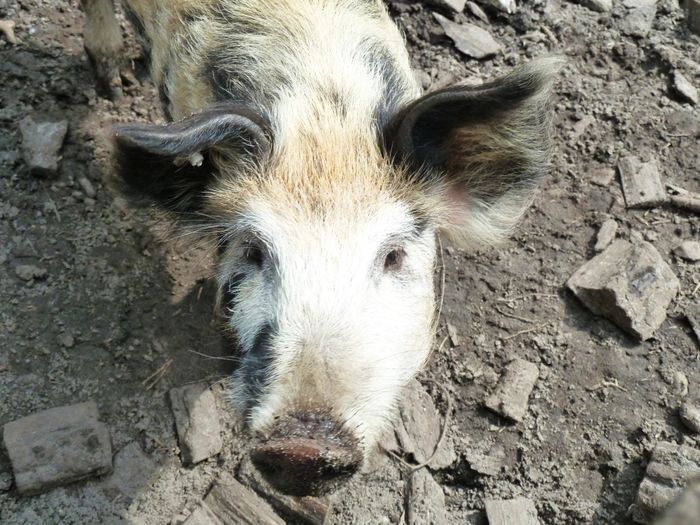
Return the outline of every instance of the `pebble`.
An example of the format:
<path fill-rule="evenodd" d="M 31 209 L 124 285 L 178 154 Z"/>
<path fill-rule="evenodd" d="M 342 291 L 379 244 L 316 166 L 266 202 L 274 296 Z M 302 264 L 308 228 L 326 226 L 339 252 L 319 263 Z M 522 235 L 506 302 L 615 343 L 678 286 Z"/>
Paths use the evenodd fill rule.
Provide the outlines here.
<path fill-rule="evenodd" d="M 696 305 L 694 306 L 690 306 L 686 309 L 685 314 L 698 341 L 700 344 L 700 306 Z"/>
<path fill-rule="evenodd" d="M 425 524 L 440 525 L 445 525 L 449 524 L 445 507 L 445 497 L 442 487 L 435 480 L 428 470 L 424 468 L 416 471 L 411 474 L 408 481 L 406 493 L 406 521 L 407 525 L 421 525 Z"/>
<path fill-rule="evenodd" d="M 0 20 L 0 32 L 2 32 L 5 38 L 9 43 L 14 45 L 18 43 L 15 33 L 15 29 L 16 25 L 13 20 Z"/>
<path fill-rule="evenodd" d="M 685 101 L 697 106 L 699 100 L 698 91 L 687 78 L 677 71 L 674 71 L 672 77 L 672 88 L 675 93 Z"/>
<path fill-rule="evenodd" d="M 453 347 L 457 347 L 461 345 L 461 338 L 455 326 L 448 322 L 447 325 L 447 330 L 450 341 Z"/>
<path fill-rule="evenodd" d="M 4 443 L 11 463 L 18 492 L 23 495 L 36 494 L 57 486 L 89 477 L 102 475 L 112 471 L 112 454 L 110 434 L 106 426 L 98 420 L 97 405 L 93 402 L 85 402 L 77 405 L 58 407 L 42 411 L 4 425 Z"/>
<path fill-rule="evenodd" d="M 184 465 L 192 465 L 200 462 L 220 452 L 222 447 L 221 429 L 214 395 L 205 382 L 171 389 L 169 393 L 172 411 L 174 415 L 182 459 Z"/>
<path fill-rule="evenodd" d="M 114 469 L 113 474 L 103 481 L 100 485 L 104 493 L 112 500 L 118 499 L 128 505 L 149 485 L 156 473 L 157 467 L 156 462 L 142 450 L 138 442 L 130 442 L 115 454 L 114 461 Z"/>
<path fill-rule="evenodd" d="M 684 241 L 672 251 L 677 256 L 681 258 L 689 261 L 694 262 L 700 261 L 700 242 L 694 241 Z"/>
<path fill-rule="evenodd" d="M 679 412 L 680 419 L 687 428 L 696 434 L 700 434 L 700 407 L 693 405 L 686 401 L 681 406 Z"/>
<path fill-rule="evenodd" d="M 539 525 L 539 521 L 537 511 L 532 500 L 521 497 L 508 500 L 485 500 L 485 507 L 489 525 Z"/>
<path fill-rule="evenodd" d="M 48 273 L 46 269 L 37 267 L 33 265 L 17 265 L 15 268 L 15 274 L 21 279 L 25 281 L 39 280 L 47 277 Z"/>
<path fill-rule="evenodd" d="M 637 157 L 629 156 L 621 159 L 618 164 L 618 170 L 620 174 L 625 201 L 628 208 L 649 208 L 654 207 L 665 202 L 668 198 L 664 188 L 658 168 L 655 160 L 647 162 L 643 162 Z"/>
<path fill-rule="evenodd" d="M 442 27 L 449 38 L 453 40 L 457 49 L 461 52 L 476 59 L 483 59 L 495 55 L 500 52 L 501 46 L 491 35 L 489 32 L 475 25 L 468 23 L 458 24 L 437 13 L 433 13 L 434 17 Z"/>
<path fill-rule="evenodd" d="M 499 446 L 493 447 L 483 447 L 484 450 L 476 449 L 468 449 L 464 455 L 471 469 L 480 474 L 487 476 L 494 476 L 498 475 L 505 464 L 506 457 L 503 448 Z"/>
<path fill-rule="evenodd" d="M 209 493 L 182 525 L 285 525 L 285 521 L 276 515 L 268 503 L 234 479 L 230 474 L 223 472 Z"/>
<path fill-rule="evenodd" d="M 586 263 L 576 271 L 566 284 L 593 313 L 606 317 L 622 329 L 640 340 L 649 339 L 665 320 L 667 307 L 680 288 L 680 283 L 671 269 L 652 245 L 644 241 L 634 244 L 624 240 L 616 240 L 604 251 Z"/>
<path fill-rule="evenodd" d="M 92 183 L 85 176 L 81 176 L 76 180 L 81 187 L 88 198 L 96 198 L 96 191 Z"/>
<path fill-rule="evenodd" d="M 631 514 L 636 523 L 648 523 L 679 496 L 690 481 L 700 476 L 700 450 L 689 447 L 667 442 L 661 442 L 655 447 L 650 461 L 647 467 L 645 476 L 640 485 L 635 502 L 631 509 Z"/>
<path fill-rule="evenodd" d="M 29 116 L 21 120 L 19 125 L 22 138 L 22 150 L 24 159 L 31 173 L 40 176 L 54 176 L 57 172 L 60 158 L 59 154 L 68 129 L 67 121 L 52 122 L 44 121 L 35 121 Z"/>
<path fill-rule="evenodd" d="M 485 23 L 489 23 L 488 15 L 483 11 L 479 5 L 471 1 L 467 1 L 466 6 L 471 14 Z"/>
<path fill-rule="evenodd" d="M 616 236 L 618 225 L 616 221 L 612 219 L 604 221 L 598 232 L 594 249 L 597 252 L 601 252 L 610 245 Z"/>
<path fill-rule="evenodd" d="M 11 472 L 0 472 L 0 492 L 6 492 L 10 490 L 12 486 L 12 480 L 13 480 Z"/>
<path fill-rule="evenodd" d="M 416 462 L 422 464 L 432 455 L 438 442 L 443 424 L 431 397 L 417 380 L 412 380 L 405 389 L 399 407 L 400 418 L 396 426 L 396 436 L 400 446 L 405 453 L 413 455 Z M 438 469 L 450 466 L 456 459 L 453 442 L 445 438 L 430 463 L 430 467 Z"/>
<path fill-rule="evenodd" d="M 518 422 L 522 421 L 527 412 L 529 397 L 539 376 L 539 370 L 536 364 L 517 358 L 507 364 L 493 394 L 485 402 L 486 407 L 503 416 Z"/>
<path fill-rule="evenodd" d="M 243 461 L 239 470 L 239 479 L 264 497 L 276 509 L 283 515 L 291 516 L 303 523 L 311 525 L 323 525 L 326 521 L 331 503 L 331 497 L 294 497 L 283 494 L 276 490 L 265 480 L 254 466 L 248 456 Z"/>

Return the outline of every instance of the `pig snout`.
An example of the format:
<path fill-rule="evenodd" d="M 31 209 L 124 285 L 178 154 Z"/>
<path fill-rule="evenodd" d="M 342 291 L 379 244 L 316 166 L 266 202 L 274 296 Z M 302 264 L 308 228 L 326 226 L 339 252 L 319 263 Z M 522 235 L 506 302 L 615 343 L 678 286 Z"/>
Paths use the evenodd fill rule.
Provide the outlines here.
<path fill-rule="evenodd" d="M 354 474 L 359 468 L 363 459 L 358 440 L 327 415 L 315 412 L 296 413 L 277 422 L 269 438 L 254 448 L 251 453 L 251 458 L 255 466 L 274 487 L 285 494 L 296 496 L 319 496 L 334 491 Z"/>

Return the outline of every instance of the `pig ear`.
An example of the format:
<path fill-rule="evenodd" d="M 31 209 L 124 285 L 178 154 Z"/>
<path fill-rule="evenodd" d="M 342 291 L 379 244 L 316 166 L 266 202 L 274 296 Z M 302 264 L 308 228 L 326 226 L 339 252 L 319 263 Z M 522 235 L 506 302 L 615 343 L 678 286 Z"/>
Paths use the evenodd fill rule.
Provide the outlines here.
<path fill-rule="evenodd" d="M 498 80 L 478 86 L 454 86 L 427 94 L 407 106 L 386 126 L 385 143 L 393 155 L 415 169 L 423 170 L 429 180 L 436 181 L 441 189 L 444 208 L 442 230 L 459 246 L 463 248 L 496 241 L 505 236 L 516 223 L 532 200 L 538 181 L 546 170 L 550 142 L 548 101 L 550 84 L 561 64 L 560 59 L 539 59 Z"/>
<path fill-rule="evenodd" d="M 250 158 L 263 158 L 268 155 L 271 147 L 271 136 L 269 124 L 262 116 L 246 107 L 230 105 L 212 107 L 179 121 L 163 125 L 133 123 L 114 125 L 113 130 L 117 168 L 117 184 L 121 190 L 135 199 L 154 204 L 179 216 L 194 215 L 201 210 L 205 190 L 217 177 L 212 157 L 217 153 L 242 162 L 250 162 Z"/>

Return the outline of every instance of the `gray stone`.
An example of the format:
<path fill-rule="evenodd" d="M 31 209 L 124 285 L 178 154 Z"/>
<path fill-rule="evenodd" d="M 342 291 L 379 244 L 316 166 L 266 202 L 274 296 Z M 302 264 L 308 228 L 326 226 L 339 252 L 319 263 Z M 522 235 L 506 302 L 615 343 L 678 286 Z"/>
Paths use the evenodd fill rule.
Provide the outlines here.
<path fill-rule="evenodd" d="M 312 525 L 323 525 L 330 509 L 331 497 L 294 497 L 283 494 L 276 490 L 264 479 L 248 457 L 242 462 L 238 478 L 265 498 L 276 509 L 284 515 L 292 516 L 304 523 Z"/>
<path fill-rule="evenodd" d="M 176 427 L 183 463 L 187 465 L 195 464 L 219 453 L 222 447 L 221 429 L 214 396 L 206 383 L 199 383 L 171 389 L 170 394 L 171 407 L 175 418 Z"/>
<path fill-rule="evenodd" d="M 403 451 L 412 455 L 417 462 L 421 464 L 428 460 L 435 450 L 438 443 L 442 427 L 441 419 L 430 396 L 417 380 L 412 380 L 405 389 L 399 407 L 400 418 L 396 426 L 396 436 Z M 445 468 L 451 465 L 456 459 L 453 443 L 448 437 L 442 443 L 429 464 L 431 468 Z"/>
<path fill-rule="evenodd" d="M 700 478 L 700 450 L 685 446 L 664 442 L 660 442 L 654 450 L 650 462 L 647 467 L 645 476 L 640 485 L 635 502 L 631 510 L 632 518 L 639 523 L 648 523 L 660 512 L 680 496 L 684 488 L 692 481 Z"/>
<path fill-rule="evenodd" d="M 461 338 L 455 326 L 448 322 L 447 325 L 447 330 L 450 341 L 453 347 L 457 347 L 461 345 Z"/>
<path fill-rule="evenodd" d="M 534 504 L 530 499 L 520 497 L 508 500 L 485 500 L 485 508 L 489 525 L 539 525 L 539 521 L 537 511 Z"/>
<path fill-rule="evenodd" d="M 527 412 L 529 397 L 539 376 L 539 371 L 536 365 L 522 359 L 516 358 L 507 365 L 497 385 L 494 393 L 486 400 L 485 406 L 503 416 L 518 422 L 522 421 Z"/>
<path fill-rule="evenodd" d="M 677 71 L 674 71 L 672 77 L 672 87 L 674 92 L 685 101 L 692 103 L 693 105 L 697 105 L 699 101 L 698 91 L 687 78 Z"/>
<path fill-rule="evenodd" d="M 643 38 L 647 36 L 651 30 L 656 14 L 656 0 L 624 0 L 623 4 L 627 7 L 627 12 L 621 22 L 620 27 L 623 34 Z"/>
<path fill-rule="evenodd" d="M 497 54 L 501 49 L 501 45 L 493 38 L 489 32 L 475 25 L 467 23 L 459 24 L 452 21 L 435 12 L 434 16 L 445 32 L 454 42 L 459 51 L 471 57 L 478 59 L 486 58 Z"/>
<path fill-rule="evenodd" d="M 612 0 L 581 0 L 580 3 L 589 9 L 598 12 L 608 12 L 612 11 L 613 5 Z"/>
<path fill-rule="evenodd" d="M 471 14 L 485 23 L 489 23 L 488 17 L 484 11 L 475 3 L 471 1 L 467 1 L 466 6 Z"/>
<path fill-rule="evenodd" d="M 690 525 L 697 524 L 700 513 L 700 479 L 686 488 L 678 499 L 665 511 L 661 517 L 654 522 L 654 525 Z"/>
<path fill-rule="evenodd" d="M 494 447 L 489 446 L 481 448 L 473 449 L 468 449 L 465 454 L 466 459 L 469 464 L 470 468 L 480 474 L 488 476 L 495 476 L 499 474 L 505 463 L 506 456 L 502 447 L 498 446 Z"/>
<path fill-rule="evenodd" d="M 253 492 L 246 488 L 224 471 L 209 493 L 185 522 L 184 525 L 284 525 L 285 523 L 272 509 L 267 503 Z"/>
<path fill-rule="evenodd" d="M 437 8 L 441 8 L 449 11 L 455 13 L 461 13 L 465 6 L 467 0 L 429 0 L 429 3 Z"/>
<path fill-rule="evenodd" d="M 689 28 L 691 32 L 695 34 L 700 36 L 700 0 L 686 0 L 683 3 L 685 9 L 687 22 Z"/>
<path fill-rule="evenodd" d="M 25 281 L 31 281 L 37 279 L 43 279 L 47 277 L 48 273 L 46 269 L 37 267 L 33 265 L 27 264 L 17 265 L 15 268 L 15 274 L 21 279 Z"/>
<path fill-rule="evenodd" d="M 78 184 L 80 185 L 84 192 L 87 197 L 92 198 L 96 197 L 96 191 L 93 185 L 90 180 L 83 176 L 79 176 L 77 180 Z"/>
<path fill-rule="evenodd" d="M 427 469 L 424 468 L 412 473 L 408 481 L 406 495 L 406 521 L 407 525 L 421 525 L 426 524 L 437 525 L 448 524 L 445 502 L 444 493 L 441 486 L 437 483 Z"/>
<path fill-rule="evenodd" d="M 114 457 L 114 473 L 99 484 L 106 496 L 113 500 L 119 498 L 120 502 L 124 502 L 128 504 L 147 488 L 156 473 L 157 465 L 151 457 L 144 453 L 138 443 L 132 442 L 122 448 Z"/>
<path fill-rule="evenodd" d="M 694 241 L 684 241 L 673 250 L 674 254 L 681 258 L 689 261 L 694 262 L 700 261 L 700 242 Z"/>
<path fill-rule="evenodd" d="M 103 475 L 112 471 L 111 439 L 107 427 L 98 420 L 97 406 L 93 401 L 80 404 L 49 409 L 25 417 L 19 420 L 6 424 L 4 428 L 4 442 L 11 463 L 18 492 L 23 495 L 40 493 L 56 486 L 93 476 Z"/>
<path fill-rule="evenodd" d="M 655 248 L 647 242 L 632 244 L 623 240 L 617 240 L 603 252 L 589 261 L 576 271 L 566 284 L 590 310 L 609 319 L 622 329 L 641 340 L 649 339 L 666 318 L 666 309 L 678 291 L 680 284 L 674 273 Z"/>
<path fill-rule="evenodd" d="M 42 176 L 56 175 L 60 158 L 59 153 L 66 135 L 68 127 L 67 121 L 51 122 L 40 121 L 36 122 L 29 116 L 20 121 L 20 130 L 22 137 L 22 151 L 26 163 L 31 173 Z"/>
<path fill-rule="evenodd" d="M 515 0 L 480 0 L 481 2 L 494 8 L 498 10 L 506 13 L 511 14 L 515 12 L 517 8 Z"/>
<path fill-rule="evenodd" d="M 700 434 L 700 407 L 693 405 L 686 401 L 681 406 L 679 412 L 680 419 L 687 428 L 696 434 Z"/>
<path fill-rule="evenodd" d="M 610 245 L 616 236 L 618 225 L 616 221 L 612 219 L 605 220 L 598 231 L 596 242 L 594 249 L 597 252 L 601 252 Z"/>
<path fill-rule="evenodd" d="M 11 472 L 4 472 L 0 471 L 0 492 L 5 492 L 10 490 L 12 486 L 12 482 L 13 480 Z"/>
<path fill-rule="evenodd" d="M 689 306 L 686 310 L 685 314 L 699 343 L 700 341 L 700 306 L 694 305 L 696 306 Z"/>
<path fill-rule="evenodd" d="M 628 156 L 620 160 L 618 164 L 618 169 L 620 176 L 626 204 L 628 208 L 649 208 L 654 207 L 665 202 L 668 198 L 664 188 L 658 168 L 655 161 L 643 162 L 638 158 L 633 156 Z"/>

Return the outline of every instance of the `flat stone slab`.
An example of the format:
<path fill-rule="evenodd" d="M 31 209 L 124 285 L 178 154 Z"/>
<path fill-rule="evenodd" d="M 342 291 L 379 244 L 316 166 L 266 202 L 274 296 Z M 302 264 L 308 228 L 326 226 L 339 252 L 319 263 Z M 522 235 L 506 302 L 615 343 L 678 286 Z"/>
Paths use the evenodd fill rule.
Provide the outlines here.
<path fill-rule="evenodd" d="M 628 333 L 641 340 L 649 339 L 665 320 L 667 307 L 679 290 L 680 284 L 674 273 L 655 248 L 647 242 L 633 244 L 624 240 L 617 240 L 603 252 L 586 263 L 573 274 L 566 284 L 586 306 L 595 314 L 604 316 Z"/>
<path fill-rule="evenodd" d="M 486 400 L 485 406 L 503 416 L 518 422 L 522 421 L 527 412 L 529 397 L 539 376 L 539 371 L 536 364 L 517 358 L 507 364 L 494 393 Z"/>
<path fill-rule="evenodd" d="M 537 511 L 532 500 L 521 497 L 508 500 L 485 500 L 485 507 L 489 525 L 539 525 L 539 521 Z"/>
<path fill-rule="evenodd" d="M 58 486 L 89 477 L 103 475 L 112 471 L 112 454 L 111 439 L 107 426 L 98 421 L 97 403 L 91 401 L 74 405 L 48 409 L 4 425 L 4 442 L 12 467 L 18 492 L 23 495 L 37 494 Z"/>
<path fill-rule="evenodd" d="M 245 487 L 228 474 L 224 472 L 205 498 L 185 521 L 183 525 L 285 525 L 285 521 L 275 514 L 270 505 L 253 492 Z"/>
<path fill-rule="evenodd" d="M 68 129 L 68 121 L 51 122 L 37 121 L 28 116 L 21 120 L 19 125 L 22 138 L 22 151 L 24 159 L 31 173 L 41 176 L 51 176 L 56 174 L 60 158 L 59 153 Z"/>
<path fill-rule="evenodd" d="M 169 393 L 171 405 L 175 420 L 182 460 L 185 465 L 190 465 L 198 463 L 220 452 L 223 445 L 221 434 L 221 429 L 215 397 L 206 383 L 198 383 L 171 389 Z"/>
<path fill-rule="evenodd" d="M 657 165 L 655 161 L 643 162 L 637 157 L 629 156 L 621 159 L 618 164 L 618 169 L 627 208 L 651 208 L 666 202 L 668 197 L 665 191 Z"/>
<path fill-rule="evenodd" d="M 662 442 L 657 445 L 652 454 L 651 460 L 647 467 L 645 476 L 640 485 L 635 503 L 632 508 L 632 517 L 638 523 L 649 523 L 660 512 L 667 507 L 680 496 L 686 486 L 695 480 L 700 479 L 700 450 L 686 446 L 666 442 Z"/>
<path fill-rule="evenodd" d="M 324 525 L 331 506 L 331 497 L 327 496 L 321 497 L 296 497 L 283 494 L 276 490 L 263 478 L 250 459 L 246 458 L 242 462 L 238 478 L 265 498 L 281 515 L 290 516 L 310 525 Z"/>
<path fill-rule="evenodd" d="M 146 489 L 155 476 L 157 469 L 157 463 L 142 450 L 139 444 L 131 441 L 114 455 L 114 469 L 112 475 L 106 478 L 100 485 L 106 496 L 113 500 L 119 498 L 121 502 L 128 504 Z"/>
<path fill-rule="evenodd" d="M 411 474 L 408 481 L 406 493 L 406 521 L 407 525 L 421 525 L 425 524 L 438 525 L 446 525 L 449 523 L 445 506 L 445 499 L 443 490 L 427 469 L 423 468 Z"/>
<path fill-rule="evenodd" d="M 623 0 L 623 3 L 627 9 L 627 12 L 620 24 L 621 32 L 627 35 L 643 38 L 647 36 L 651 30 L 656 14 L 656 0 Z"/>
<path fill-rule="evenodd" d="M 400 447 L 405 453 L 413 455 L 416 462 L 421 464 L 428 460 L 434 452 L 439 440 L 443 424 L 431 397 L 417 380 L 413 380 L 405 387 L 399 407 L 400 419 L 395 427 L 396 435 Z M 429 464 L 430 468 L 447 468 L 457 459 L 451 439 L 445 438 Z"/>
<path fill-rule="evenodd" d="M 493 38 L 489 32 L 473 24 L 467 23 L 458 24 L 437 13 L 433 13 L 435 18 L 441 26 L 449 38 L 453 40 L 457 49 L 461 52 L 471 57 L 478 59 L 486 58 L 495 55 L 501 51 L 501 45 Z"/>

